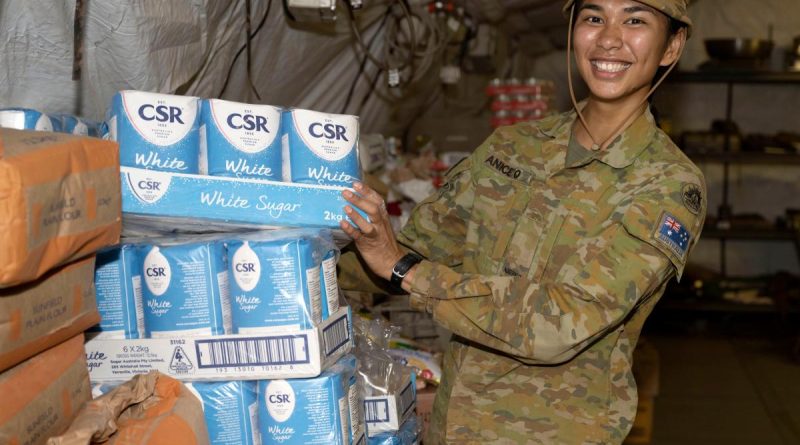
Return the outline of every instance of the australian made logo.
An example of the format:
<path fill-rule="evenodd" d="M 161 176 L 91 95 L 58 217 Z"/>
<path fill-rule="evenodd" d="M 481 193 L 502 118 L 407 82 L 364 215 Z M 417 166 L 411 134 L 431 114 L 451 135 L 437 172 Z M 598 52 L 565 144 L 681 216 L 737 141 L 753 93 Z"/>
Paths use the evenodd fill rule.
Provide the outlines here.
<path fill-rule="evenodd" d="M 169 369 L 170 373 L 175 374 L 186 374 L 192 372 L 194 367 L 192 363 L 187 355 L 181 346 L 176 346 L 173 352 L 171 360 L 169 365 Z"/>

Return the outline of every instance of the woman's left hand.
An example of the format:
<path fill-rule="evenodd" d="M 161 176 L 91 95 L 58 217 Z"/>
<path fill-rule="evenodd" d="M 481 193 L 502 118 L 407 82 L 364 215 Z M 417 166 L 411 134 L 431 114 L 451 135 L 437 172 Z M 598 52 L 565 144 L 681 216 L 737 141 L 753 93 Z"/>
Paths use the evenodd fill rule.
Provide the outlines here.
<path fill-rule="evenodd" d="M 358 194 L 346 190 L 342 192 L 343 196 L 352 206 L 345 206 L 345 212 L 355 226 L 347 221 L 341 221 L 340 226 L 354 241 L 356 247 L 372 271 L 381 277 L 388 280 L 391 276 L 394 265 L 403 257 L 404 253 L 396 241 L 384 200 L 377 192 L 361 183 L 356 182 L 353 187 Z M 356 211 L 353 207 L 357 207 L 369 217 L 369 221 Z"/>

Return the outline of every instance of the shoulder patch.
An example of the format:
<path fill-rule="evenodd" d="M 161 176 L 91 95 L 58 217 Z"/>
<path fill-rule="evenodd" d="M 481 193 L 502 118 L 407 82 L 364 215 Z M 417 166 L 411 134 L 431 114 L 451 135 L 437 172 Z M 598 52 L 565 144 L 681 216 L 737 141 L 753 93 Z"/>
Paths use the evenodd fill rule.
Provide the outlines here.
<path fill-rule="evenodd" d="M 685 225 L 681 222 L 673 215 L 668 212 L 664 211 L 660 219 L 660 223 L 655 230 L 653 235 L 656 241 L 657 241 L 666 247 L 680 259 L 683 260 L 687 252 L 692 236 Z"/>
<path fill-rule="evenodd" d="M 682 187 L 681 193 L 684 205 L 691 212 L 696 215 L 700 213 L 702 206 L 702 193 L 700 190 L 699 186 L 692 183 L 684 183 Z"/>

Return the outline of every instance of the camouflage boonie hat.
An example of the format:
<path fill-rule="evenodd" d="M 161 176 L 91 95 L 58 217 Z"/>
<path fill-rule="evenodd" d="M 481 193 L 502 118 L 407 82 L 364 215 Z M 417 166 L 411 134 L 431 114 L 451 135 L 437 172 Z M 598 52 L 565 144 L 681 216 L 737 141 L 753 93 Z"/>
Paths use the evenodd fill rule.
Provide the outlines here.
<path fill-rule="evenodd" d="M 666 15 L 680 22 L 684 23 L 687 27 L 687 38 L 691 35 L 693 24 L 687 13 L 687 11 L 689 0 L 634 0 L 650 6 L 660 11 Z M 569 15 L 570 9 L 575 2 L 575 0 L 567 0 L 564 6 L 563 11 L 565 15 Z"/>

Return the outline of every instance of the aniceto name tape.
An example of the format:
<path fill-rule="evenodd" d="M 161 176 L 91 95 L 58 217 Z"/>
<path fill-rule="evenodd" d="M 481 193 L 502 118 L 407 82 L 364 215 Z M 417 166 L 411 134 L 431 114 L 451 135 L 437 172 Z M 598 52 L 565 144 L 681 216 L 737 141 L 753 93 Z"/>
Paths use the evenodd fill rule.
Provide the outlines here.
<path fill-rule="evenodd" d="M 253 105 L 214 99 L 202 101 L 202 107 L 200 133 L 200 172 L 214 176 L 223 176 L 281 181 L 282 177 L 281 146 L 281 109 L 267 105 Z"/>
<path fill-rule="evenodd" d="M 228 382 L 196 382 L 186 383 L 187 387 L 202 403 L 205 420 L 211 445 L 261 445 L 257 424 L 257 381 L 230 381 Z"/>
<path fill-rule="evenodd" d="M 283 121 L 283 150 L 284 180 L 289 182 L 341 186 L 351 186 L 354 181 L 362 179 L 358 153 L 359 124 L 357 116 L 329 114 L 301 109 L 284 110 Z"/>
<path fill-rule="evenodd" d="M 101 323 L 91 330 L 98 332 L 99 338 L 122 338 L 135 339 L 144 337 L 144 320 L 142 290 L 142 263 L 137 251 L 137 246 L 131 245 L 122 245 L 101 251 L 97 255 L 95 270 L 95 283 L 97 306 L 101 316 Z"/>
<path fill-rule="evenodd" d="M 228 292 L 228 274 L 224 244 L 220 240 L 196 243 L 176 245 L 163 244 L 148 246 L 140 253 L 142 259 L 144 314 L 144 322 L 148 337 L 167 337 L 175 335 L 189 336 L 208 335 L 222 335 L 230 332 Z"/>
<path fill-rule="evenodd" d="M 121 91 L 114 96 L 107 120 L 109 138 L 118 142 L 120 146 L 120 160 L 122 165 L 147 169 L 194 174 L 198 173 L 199 143 L 199 99 L 195 97 L 160 94 L 137 91 Z"/>

